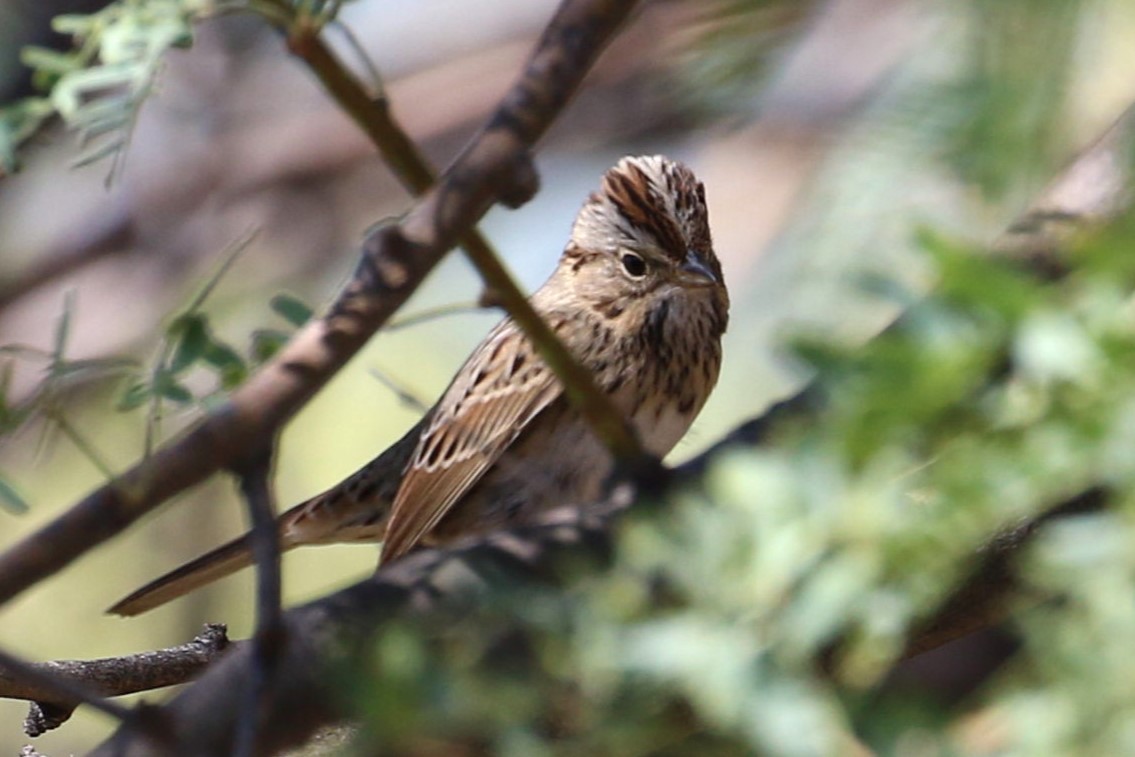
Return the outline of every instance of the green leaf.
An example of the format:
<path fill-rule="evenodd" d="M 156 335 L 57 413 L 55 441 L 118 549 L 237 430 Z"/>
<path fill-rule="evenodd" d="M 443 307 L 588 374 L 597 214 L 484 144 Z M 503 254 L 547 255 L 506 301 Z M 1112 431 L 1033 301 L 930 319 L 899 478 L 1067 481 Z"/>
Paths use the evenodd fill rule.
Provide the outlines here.
<path fill-rule="evenodd" d="M 72 125 L 81 121 L 84 110 L 95 96 L 101 93 L 122 88 L 130 89 L 138 73 L 130 64 L 112 66 L 106 65 L 74 72 L 65 75 L 52 90 L 51 99 L 59 114 Z"/>
<path fill-rule="evenodd" d="M 121 412 L 127 412 L 141 406 L 150 400 L 153 393 L 150 386 L 139 381 L 135 381 L 129 385 L 116 404 L 116 409 Z"/>
<path fill-rule="evenodd" d="M 104 376 L 112 376 L 136 368 L 137 364 L 133 359 L 118 357 L 100 358 L 69 360 L 56 363 L 54 367 L 54 376 L 59 377 L 83 375 L 89 378 Z"/>
<path fill-rule="evenodd" d="M 212 341 L 206 318 L 202 314 L 192 313 L 178 317 L 167 331 L 170 336 L 176 338 L 176 346 L 169 364 L 169 371 L 174 374 L 179 374 L 187 369 L 204 356 Z"/>
<path fill-rule="evenodd" d="M 88 15 L 84 14 L 63 14 L 54 17 L 51 21 L 52 30 L 59 34 L 74 37 L 85 37 L 89 35 L 96 29 L 99 19 L 97 14 Z"/>
<path fill-rule="evenodd" d="M 213 340 L 208 346 L 203 356 L 205 362 L 218 370 L 221 379 L 222 387 L 226 389 L 232 389 L 244 381 L 248 373 L 245 361 L 234 349 L 225 343 Z"/>
<path fill-rule="evenodd" d="M 194 398 L 191 392 L 179 382 L 176 379 L 171 373 L 163 372 L 158 374 L 151 390 L 165 399 L 181 404 L 187 404 L 192 402 Z"/>
<path fill-rule="evenodd" d="M 312 308 L 294 296 L 286 294 L 278 294 L 271 299 L 270 305 L 273 310 L 291 324 L 297 328 L 302 326 L 310 320 L 313 314 Z"/>
<path fill-rule="evenodd" d="M 15 172 L 19 167 L 17 152 L 18 147 L 38 130 L 41 126 L 54 112 L 50 102 L 46 98 L 28 97 L 0 107 L 0 175 Z"/>
<path fill-rule="evenodd" d="M 22 514 L 27 512 L 30 508 L 25 499 L 21 497 L 12 485 L 6 481 L 4 477 L 0 476 L 0 508 L 5 509 L 14 514 Z"/>
<path fill-rule="evenodd" d="M 266 329 L 253 331 L 251 349 L 253 362 L 258 365 L 268 361 L 277 354 L 290 337 L 287 333 L 278 330 Z"/>
<path fill-rule="evenodd" d="M 20 60 L 26 67 L 53 74 L 62 75 L 78 69 L 82 64 L 78 57 L 71 53 L 63 53 L 47 48 L 35 46 L 27 46 L 20 51 Z"/>

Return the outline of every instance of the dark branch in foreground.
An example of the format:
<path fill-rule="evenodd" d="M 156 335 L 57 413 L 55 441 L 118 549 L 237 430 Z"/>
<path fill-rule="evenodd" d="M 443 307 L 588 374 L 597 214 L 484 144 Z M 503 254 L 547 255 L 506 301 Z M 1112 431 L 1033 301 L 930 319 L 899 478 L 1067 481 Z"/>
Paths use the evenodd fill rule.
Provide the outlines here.
<path fill-rule="evenodd" d="M 328 682 L 330 672 L 350 660 L 395 617 L 427 619 L 437 613 L 451 614 L 474 606 L 486 591 L 558 576 L 562 557 L 569 552 L 573 568 L 582 560 L 601 565 L 610 557 L 612 520 L 635 499 L 634 487 L 623 482 L 606 502 L 586 508 L 566 508 L 550 513 L 542 523 L 463 542 L 450 549 L 417 552 L 347 589 L 285 614 L 283 622 L 286 632 L 281 667 L 288 673 L 280 678 L 256 753 L 265 754 L 302 742 L 317 728 L 347 715 Z M 1010 563 L 1046 520 L 1099 507 L 1107 500 L 1103 489 L 1091 489 L 1062 503 L 990 544 L 972 575 L 908 643 L 907 655 L 920 653 L 998 620 L 1017 584 Z M 1064 208 L 1067 216 L 1080 219 L 1077 231 L 1108 219 L 1126 204 L 1126 152 L 1135 110 L 1127 112 L 1109 133 L 1080 156 L 1021 223 L 1040 214 L 1051 218 L 1053 203 Z M 179 743 L 190 754 L 224 753 L 231 747 L 240 709 L 232 694 L 253 664 L 247 649 L 229 656 L 162 710 Z M 698 475 L 717 450 L 730 444 L 775 444 L 777 431 L 789 424 L 822 422 L 823 404 L 818 384 L 771 408 L 764 416 L 744 424 L 706 454 L 677 470 L 669 482 Z M 1062 238 L 1043 245 L 1043 227 L 1019 260 L 1041 276 L 1064 270 Z M 127 722 L 115 737 L 94 754 L 146 754 L 153 746 Z M 1093 165 L 1106 191 L 1091 181 L 1079 192 L 1070 190 Z M 1023 227 L 1017 224 L 995 252 L 1015 255 L 1012 237 Z"/>
<path fill-rule="evenodd" d="M 251 543 L 257 570 L 256 627 L 252 642 L 254 665 L 244 683 L 244 716 L 233 753 L 238 757 L 252 754 L 260 725 L 263 706 L 270 694 L 272 682 L 279 671 L 279 651 L 281 644 L 281 594 L 280 547 L 276 522 L 276 510 L 269 480 L 273 450 L 271 444 L 266 444 L 239 467 L 240 489 L 249 513 Z"/>
<path fill-rule="evenodd" d="M 626 483 L 616 486 L 605 502 L 586 508 L 566 507 L 551 512 L 538 524 L 465 541 L 444 550 L 421 550 L 389 565 L 369 579 L 317 601 L 284 613 L 280 669 L 254 754 L 269 754 L 304 742 L 318 728 L 348 716 L 347 702 L 332 684 L 334 672 L 358 659 L 364 645 L 394 619 L 453 617 L 471 609 L 488 592 L 535 581 L 561 583 L 564 562 L 577 571 L 581 563 L 604 564 L 611 555 L 611 519 L 631 504 L 634 488 Z M 247 644 L 230 655 L 162 709 L 165 723 L 173 729 L 172 738 L 184 755 L 229 754 L 240 726 L 243 682 L 256 664 Z M 94 751 L 93 755 L 153 755 L 155 743 L 126 722 L 112 739 Z"/>
<path fill-rule="evenodd" d="M 442 619 L 449 623 L 476 608 L 486 594 L 538 582 L 546 588 L 560 586 L 579 574 L 581 563 L 600 570 L 611 559 L 613 523 L 634 499 L 634 487 L 626 483 L 617 486 L 606 502 L 587 508 L 565 507 L 550 513 L 538 524 L 465 541 L 449 549 L 419 551 L 348 588 L 285 614 L 279 676 L 254 754 L 268 754 L 302 743 L 320 728 L 349 716 L 349 705 L 331 683 L 336 673 L 357 662 L 364 649 L 392 620 L 418 620 L 425 630 Z M 173 731 L 172 738 L 187 755 L 228 753 L 241 726 L 242 684 L 257 663 L 246 645 L 212 667 L 197 682 L 162 709 L 165 721 Z M 1100 504 L 1095 491 L 1064 504 L 1033 523 L 999 539 L 969 582 L 912 640 L 907 655 L 918 654 L 999 618 L 1005 596 L 1016 587 L 1007 561 L 1030 541 L 1040 521 Z M 770 414 L 740 426 L 715 448 L 765 443 L 784 424 L 798 422 L 814 410 L 814 401 L 804 392 L 776 406 Z M 154 743 L 127 721 L 112 740 L 93 752 L 100 757 L 151 754 Z M 675 484 L 698 476 L 713 451 L 672 472 Z"/>
<path fill-rule="evenodd" d="M 207 625 L 199 636 L 181 646 L 126 656 L 85 661 L 63 660 L 30 665 L 34 671 L 43 673 L 47 680 L 35 680 L 0 666 L 0 697 L 32 701 L 31 710 L 25 724 L 25 732 L 30 736 L 37 736 L 60 725 L 68 719 L 80 700 L 62 691 L 59 682 L 68 682 L 81 687 L 92 695 L 112 697 L 183 683 L 198 675 L 230 647 L 224 625 Z"/>
<path fill-rule="evenodd" d="M 327 314 L 302 329 L 279 354 L 232 394 L 230 400 L 112 482 L 96 490 L 48 525 L 0 555 L 0 605 L 115 535 L 161 503 L 241 459 L 245 452 L 270 438 L 336 373 L 409 297 L 425 276 L 476 222 L 498 201 L 514 207 L 528 200 L 536 190 L 536 175 L 528 152 L 559 115 L 610 38 L 635 5 L 627 0 L 568 0 L 557 12 L 518 83 L 510 90 L 487 125 L 444 174 L 440 182 L 398 223 L 373 230 L 364 242 L 359 267 Z"/>

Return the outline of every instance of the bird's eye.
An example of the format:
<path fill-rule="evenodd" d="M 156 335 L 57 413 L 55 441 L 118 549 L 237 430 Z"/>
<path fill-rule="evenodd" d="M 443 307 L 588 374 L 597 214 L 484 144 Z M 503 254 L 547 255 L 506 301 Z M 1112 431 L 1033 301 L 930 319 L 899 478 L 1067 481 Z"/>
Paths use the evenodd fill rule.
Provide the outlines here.
<path fill-rule="evenodd" d="M 639 278 L 646 274 L 647 267 L 646 263 L 642 257 L 636 254 L 627 252 L 622 255 L 621 260 L 622 265 L 627 274 L 634 278 Z"/>

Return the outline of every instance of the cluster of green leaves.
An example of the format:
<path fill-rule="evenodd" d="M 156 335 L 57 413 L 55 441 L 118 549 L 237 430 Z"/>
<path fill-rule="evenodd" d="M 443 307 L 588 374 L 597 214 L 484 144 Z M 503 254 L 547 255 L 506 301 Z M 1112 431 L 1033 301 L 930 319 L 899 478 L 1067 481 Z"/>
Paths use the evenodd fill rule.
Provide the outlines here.
<path fill-rule="evenodd" d="M 816 367 L 829 402 L 820 419 L 790 428 L 759 448 L 738 447 L 719 457 L 702 483 L 635 513 L 620 533 L 614 566 L 559 592 L 517 591 L 428 640 L 408 626 L 397 626 L 376 643 L 372 682 L 358 684 L 371 739 L 397 752 L 439 748 L 485 749 L 500 754 L 845 754 L 852 731 L 888 752 L 901 742 L 922 744 L 923 753 L 977 753 L 953 727 L 968 709 L 983 706 L 1002 726 L 995 749 L 1006 754 L 1118 754 L 1132 751 L 1135 609 L 1135 455 L 1135 323 L 1126 304 L 1133 278 L 1121 275 L 1134 236 L 1129 229 L 1086 246 L 1076 272 L 1060 283 L 1041 282 L 1028 273 L 928 234 L 923 241 L 938 275 L 939 286 L 868 347 L 853 351 L 812 338 L 800 341 L 800 355 Z M 957 712 L 938 712 L 938 724 L 894 719 L 894 708 L 856 706 L 892 668 L 920 620 L 932 615 L 998 534 L 1097 484 L 1117 493 L 1106 511 L 1062 520 L 1044 530 L 1019 567 L 1028 590 L 1014 619 L 1025 648 L 981 697 Z"/>
<path fill-rule="evenodd" d="M 129 376 L 117 406 L 120 411 L 128 411 L 148 405 L 146 447 L 147 455 L 157 440 L 165 401 L 183 407 L 202 405 L 207 407 L 244 382 L 252 369 L 271 358 L 291 336 L 290 331 L 274 328 L 257 329 L 253 332 L 247 356 L 216 334 L 207 315 L 200 309 L 227 264 L 182 313 L 174 317 L 167 328 L 156 358 L 148 370 L 139 370 Z M 311 308 L 294 296 L 281 293 L 270 299 L 270 307 L 294 329 L 308 322 L 312 314 Z M 194 393 L 185 382 L 186 376 L 195 369 L 201 369 L 215 376 L 213 384 L 203 392 Z"/>
<path fill-rule="evenodd" d="M 104 137 L 95 148 L 86 153 L 79 162 L 84 163 L 122 152 L 140 105 L 151 89 L 163 56 L 170 48 L 187 47 L 192 41 L 193 22 L 215 8 L 213 0 L 119 0 L 92 14 L 59 16 L 52 20 L 54 30 L 75 39 L 75 46 L 65 53 L 38 47 L 25 48 L 21 57 L 34 71 L 34 84 L 46 94 L 0 106 L 0 175 L 18 168 L 17 148 L 50 117 L 57 114 L 86 141 Z"/>
<path fill-rule="evenodd" d="M 120 413 L 145 407 L 147 411 L 146 453 L 159 438 L 165 403 L 183 408 L 210 405 L 244 382 L 252 369 L 271 358 L 291 336 L 292 329 L 300 327 L 312 317 L 312 309 L 296 297 L 281 292 L 270 299 L 270 308 L 287 323 L 289 328 L 261 328 L 253 332 L 246 354 L 215 334 L 208 315 L 201 309 L 210 293 L 240 252 L 240 245 L 181 313 L 171 318 L 151 365 L 143 365 L 133 358 L 118 356 L 88 359 L 68 359 L 67 350 L 75 308 L 73 297 L 68 295 L 56 329 L 53 349 L 49 352 L 18 344 L 0 345 L 0 440 L 10 437 L 34 419 L 44 420 L 41 445 L 48 443 L 50 431 L 61 431 L 108 479 L 115 475 L 112 468 L 70 420 L 66 399 L 75 388 L 107 380 L 122 381 L 124 388 L 115 407 Z M 30 395 L 14 402 L 10 391 L 16 360 L 44 364 L 43 377 Z M 0 506 L 21 513 L 28 507 L 14 484 L 0 472 Z M 195 368 L 214 374 L 215 381 L 195 393 L 185 381 Z"/>

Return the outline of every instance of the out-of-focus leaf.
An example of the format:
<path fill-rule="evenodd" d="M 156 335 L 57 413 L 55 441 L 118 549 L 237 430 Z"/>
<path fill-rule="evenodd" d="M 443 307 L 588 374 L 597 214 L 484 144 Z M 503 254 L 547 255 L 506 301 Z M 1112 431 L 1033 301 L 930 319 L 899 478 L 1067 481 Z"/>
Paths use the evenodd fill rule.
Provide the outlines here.
<path fill-rule="evenodd" d="M 211 338 L 205 317 L 198 313 L 191 313 L 178 317 L 168 330 L 167 336 L 175 341 L 175 345 L 173 355 L 169 362 L 169 370 L 175 374 L 183 372 L 204 356 L 211 343 Z"/>
<path fill-rule="evenodd" d="M 27 46 L 20 51 L 20 61 L 29 68 L 39 69 L 52 74 L 61 75 L 75 70 L 81 66 L 81 62 L 73 54 L 61 52 L 52 49 L 35 46 Z"/>
<path fill-rule="evenodd" d="M 313 312 L 312 308 L 294 296 L 284 293 L 273 296 L 270 302 L 271 309 L 282 317 L 289 323 L 297 328 L 302 326 L 308 322 L 312 316 Z"/>
<path fill-rule="evenodd" d="M 261 364 L 272 358 L 287 342 L 290 336 L 287 332 L 271 329 L 259 329 L 253 332 L 251 348 L 253 364 Z"/>
<path fill-rule="evenodd" d="M 74 313 L 74 291 L 67 293 L 64 298 L 63 308 L 61 314 L 57 320 L 53 342 L 53 362 L 57 364 L 63 363 L 67 344 L 70 336 L 71 320 Z"/>
<path fill-rule="evenodd" d="M 210 343 L 203 356 L 204 361 L 214 367 L 219 373 L 223 389 L 231 389 L 240 385 L 247 378 L 248 370 L 244 359 L 231 347 L 225 343 L 214 340 Z"/>
<path fill-rule="evenodd" d="M 159 373 L 155 379 L 152 389 L 153 392 L 165 399 L 181 404 L 190 404 L 194 399 L 193 395 L 188 389 L 178 382 L 174 376 L 168 373 Z"/>
<path fill-rule="evenodd" d="M 122 412 L 127 412 L 141 406 L 150 400 L 152 393 L 151 387 L 147 384 L 135 381 L 128 385 L 127 389 L 124 391 L 116 404 L 116 409 Z"/>
<path fill-rule="evenodd" d="M 81 376 L 90 378 L 112 376 L 137 368 L 137 362 L 129 358 L 112 357 L 110 358 L 100 358 L 69 360 L 58 363 L 54 366 L 54 375 L 60 378 Z"/>
<path fill-rule="evenodd" d="M 12 513 L 18 514 L 22 514 L 28 511 L 30 507 L 26 501 L 6 479 L 0 474 L 0 508 L 5 509 Z"/>

